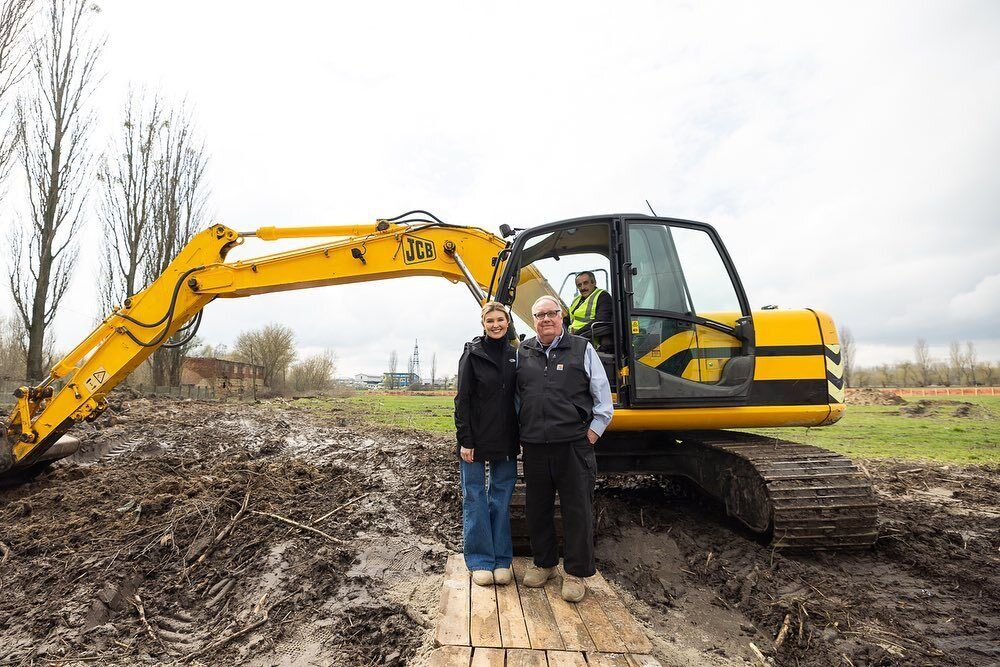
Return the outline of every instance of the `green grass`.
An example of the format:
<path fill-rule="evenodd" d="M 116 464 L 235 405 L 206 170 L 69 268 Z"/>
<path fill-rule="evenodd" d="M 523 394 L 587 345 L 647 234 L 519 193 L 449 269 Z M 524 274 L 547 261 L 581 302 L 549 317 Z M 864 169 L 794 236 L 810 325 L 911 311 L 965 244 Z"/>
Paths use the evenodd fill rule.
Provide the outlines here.
<path fill-rule="evenodd" d="M 360 392 L 345 398 L 305 398 L 296 400 L 294 404 L 319 412 L 345 412 L 368 423 L 418 429 L 438 433 L 454 433 L 453 411 L 454 405 L 454 397 L 449 395 L 392 395 L 369 392 Z"/>
<path fill-rule="evenodd" d="M 930 410 L 930 416 L 909 417 L 900 413 L 899 406 L 849 406 L 846 415 L 836 424 L 821 428 L 786 428 L 758 429 L 753 432 L 823 447 L 856 458 L 888 458 L 904 460 L 931 460 L 950 463 L 1000 465 L 1000 397 L 981 396 L 925 397 L 932 400 L 969 402 L 976 406 L 976 414 L 966 417 L 953 416 L 956 405 L 946 405 Z M 321 413 L 345 413 L 369 423 L 411 428 L 445 434 L 454 433 L 453 396 L 395 395 L 360 392 L 350 397 L 298 399 L 296 404 Z M 924 396 L 905 397 L 909 405 L 914 405 Z"/>
<path fill-rule="evenodd" d="M 826 448 L 852 457 L 867 458 L 889 458 L 905 460 L 931 460 L 950 463 L 1000 464 L 1000 396 L 906 396 L 907 405 L 914 406 L 920 399 L 969 402 L 975 406 L 975 414 L 965 417 L 953 416 L 956 405 L 946 404 L 931 409 L 930 416 L 906 416 L 900 413 L 899 406 L 848 406 L 845 416 L 834 425 L 820 428 L 784 428 L 758 429 L 754 432 Z"/>

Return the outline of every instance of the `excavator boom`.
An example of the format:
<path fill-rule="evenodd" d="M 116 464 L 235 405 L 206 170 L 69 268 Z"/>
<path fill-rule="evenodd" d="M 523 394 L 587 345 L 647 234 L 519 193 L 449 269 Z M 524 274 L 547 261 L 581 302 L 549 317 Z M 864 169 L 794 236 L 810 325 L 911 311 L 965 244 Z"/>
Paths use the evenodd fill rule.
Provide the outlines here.
<path fill-rule="evenodd" d="M 253 232 L 239 232 L 219 224 L 196 235 L 154 282 L 114 311 L 52 369 L 47 379 L 37 387 L 21 387 L 16 393 L 17 403 L 4 424 L 9 451 L 7 469 L 25 468 L 39 462 L 73 424 L 97 418 L 107 407 L 106 395 L 157 349 L 179 334 L 193 334 L 204 307 L 217 297 L 232 298 L 282 291 L 410 276 L 438 276 L 466 284 L 481 303 L 490 280 L 497 272 L 506 243 L 495 235 L 480 229 L 447 225 L 433 222 L 411 225 L 380 221 L 374 225 L 288 228 L 265 227 Z M 249 236 L 268 241 L 285 238 L 346 237 L 306 248 L 281 252 L 253 259 L 225 262 L 228 252 Z M 62 389 L 55 392 L 55 381 L 65 379 Z"/>

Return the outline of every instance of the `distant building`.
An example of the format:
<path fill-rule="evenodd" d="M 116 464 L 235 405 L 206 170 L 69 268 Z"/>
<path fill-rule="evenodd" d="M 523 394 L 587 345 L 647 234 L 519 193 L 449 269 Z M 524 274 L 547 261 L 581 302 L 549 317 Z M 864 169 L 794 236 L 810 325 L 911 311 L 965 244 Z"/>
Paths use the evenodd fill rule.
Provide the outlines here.
<path fill-rule="evenodd" d="M 406 388 L 413 384 L 419 384 L 421 381 L 420 377 L 415 374 L 406 372 L 398 372 L 394 373 L 384 372 L 380 386 L 387 389 L 397 389 Z"/>
<path fill-rule="evenodd" d="M 361 373 L 359 373 L 354 376 L 353 380 L 356 385 L 364 386 L 370 388 L 376 388 L 383 380 L 383 376 Z"/>
<path fill-rule="evenodd" d="M 181 384 L 213 389 L 216 397 L 222 397 L 252 393 L 255 387 L 258 392 L 266 389 L 263 382 L 264 368 L 262 366 L 227 360 L 207 357 L 186 357 L 183 362 L 181 372 Z"/>

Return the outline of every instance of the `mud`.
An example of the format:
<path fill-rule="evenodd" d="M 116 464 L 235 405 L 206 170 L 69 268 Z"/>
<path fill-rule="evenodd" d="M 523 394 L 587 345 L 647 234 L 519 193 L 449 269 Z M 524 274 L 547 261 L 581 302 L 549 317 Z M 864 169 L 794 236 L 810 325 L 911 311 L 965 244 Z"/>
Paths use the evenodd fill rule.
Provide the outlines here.
<path fill-rule="evenodd" d="M 889 391 L 884 391 L 872 388 L 851 388 L 847 390 L 845 401 L 847 405 L 902 405 L 908 403 L 905 399 L 898 395 Z"/>
<path fill-rule="evenodd" d="M 363 425 L 354 414 L 308 412 L 282 400 L 244 406 L 202 402 L 140 399 L 118 402 L 115 411 L 80 433 L 86 448 L 30 484 L 0 493 L 0 540 L 11 552 L 0 568 L 0 665 L 75 664 L 425 665 L 446 554 L 462 544 L 457 472 L 450 437 Z M 873 550 L 846 554 L 778 553 L 734 524 L 683 484 L 653 477 L 601 479 L 597 494 L 598 566 L 651 633 L 657 658 L 665 665 L 758 664 L 751 642 L 775 665 L 1000 665 L 1000 472 L 986 468 L 868 462 L 880 500 L 879 540 Z"/>

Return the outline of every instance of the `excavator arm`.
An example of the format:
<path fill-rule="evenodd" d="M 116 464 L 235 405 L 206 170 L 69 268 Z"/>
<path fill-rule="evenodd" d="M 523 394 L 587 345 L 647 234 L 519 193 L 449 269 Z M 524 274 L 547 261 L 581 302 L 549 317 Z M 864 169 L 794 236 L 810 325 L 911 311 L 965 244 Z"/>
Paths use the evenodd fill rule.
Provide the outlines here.
<path fill-rule="evenodd" d="M 456 283 L 463 281 L 481 304 L 494 277 L 502 271 L 507 244 L 497 236 L 480 229 L 429 222 L 414 225 L 380 220 L 374 225 L 284 228 L 268 227 L 242 233 L 218 224 L 196 235 L 154 282 L 113 312 L 51 370 L 48 378 L 36 387 L 22 387 L 15 392 L 17 403 L 4 423 L 6 443 L 0 442 L 0 474 L 66 455 L 55 443 L 78 422 L 96 419 L 107 407 L 106 395 L 157 349 L 168 344 L 176 335 L 193 336 L 204 307 L 217 297 L 232 298 L 273 292 L 411 276 L 439 276 Z M 339 240 L 251 259 L 226 263 L 226 254 L 247 236 L 268 241 L 289 238 L 327 237 Z M 529 269 L 523 277 L 536 283 L 542 277 Z M 60 390 L 55 389 L 58 380 L 66 381 Z M 517 313 L 528 322 L 527 313 Z"/>

